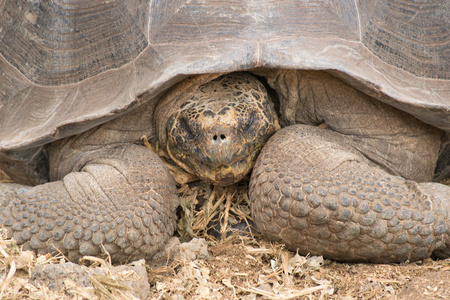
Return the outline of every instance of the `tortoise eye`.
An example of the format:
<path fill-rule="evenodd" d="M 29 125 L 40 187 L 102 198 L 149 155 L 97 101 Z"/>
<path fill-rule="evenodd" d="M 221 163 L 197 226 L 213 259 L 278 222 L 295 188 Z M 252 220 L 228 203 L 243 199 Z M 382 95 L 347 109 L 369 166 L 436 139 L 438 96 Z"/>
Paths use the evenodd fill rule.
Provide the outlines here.
<path fill-rule="evenodd" d="M 255 119 L 255 114 L 253 111 L 250 116 L 250 119 L 247 125 L 246 126 L 244 131 L 247 132 L 249 132 L 252 127 L 253 124 Z"/>
<path fill-rule="evenodd" d="M 180 118 L 180 122 L 179 120 L 181 126 L 185 131 L 188 135 L 187 136 L 188 138 L 193 139 L 195 136 L 192 130 L 188 124 L 185 118 Z"/>

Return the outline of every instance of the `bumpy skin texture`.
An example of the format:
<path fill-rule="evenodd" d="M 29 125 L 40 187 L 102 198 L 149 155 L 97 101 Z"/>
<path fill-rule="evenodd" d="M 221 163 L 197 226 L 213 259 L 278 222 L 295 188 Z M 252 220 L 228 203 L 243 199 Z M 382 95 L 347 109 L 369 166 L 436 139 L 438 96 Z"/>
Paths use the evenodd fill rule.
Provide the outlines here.
<path fill-rule="evenodd" d="M 167 122 L 167 150 L 173 160 L 187 171 L 196 175 L 206 182 L 218 185 L 225 186 L 238 182 L 249 173 L 259 152 L 266 141 L 279 127 L 274 109 L 264 85 L 253 76 L 247 73 L 232 73 L 221 76 L 200 86 L 169 118 Z"/>
<path fill-rule="evenodd" d="M 439 135 L 437 131 L 407 115 L 375 101 L 337 79 L 325 74 L 293 71 L 281 73 L 269 80 L 282 96 L 297 101 L 290 118 L 310 124 L 325 122 L 330 128 L 323 129 L 309 125 L 291 125 L 277 132 L 264 147 L 254 167 L 250 185 L 251 210 L 257 228 L 271 240 L 283 242 L 291 249 L 305 255 L 309 253 L 342 261 L 395 262 L 428 258 L 434 250 L 443 256 L 448 256 L 450 215 L 450 188 L 436 183 L 417 183 L 392 174 L 397 174 L 409 179 L 420 181 L 430 181 L 439 148 Z"/>
<path fill-rule="evenodd" d="M 134 144 L 144 133 L 151 133 L 148 124 L 149 107 L 79 135 L 52 144 L 49 148 L 50 158 L 51 182 L 33 187 L 15 184 L 0 184 L 0 223 L 7 228 L 9 237 L 13 238 L 26 249 L 30 249 L 42 253 L 52 252 L 56 247 L 74 261 L 85 255 L 101 255 L 103 246 L 109 253 L 113 261 L 121 261 L 151 257 L 165 244 L 176 228 L 176 211 L 179 201 L 175 183 L 160 158 L 145 146 Z"/>
<path fill-rule="evenodd" d="M 173 180 L 158 156 L 142 146 L 134 145 L 127 145 L 112 152 L 114 158 L 95 159 L 91 161 L 78 172 L 70 173 L 60 180 L 30 188 L 14 184 L 2 185 L 2 210 L 0 221 L 10 231 L 10 235 L 27 249 L 36 250 L 43 253 L 51 252 L 56 247 L 68 256 L 70 260 L 75 260 L 84 255 L 101 255 L 101 243 L 109 253 L 114 261 L 153 256 L 167 241 L 174 231 L 176 218 L 175 213 L 178 202 L 177 193 Z"/>
<path fill-rule="evenodd" d="M 289 248 L 302 254 L 322 255 L 337 260 L 348 261 L 395 262 L 407 260 L 416 260 L 429 257 L 434 250 L 447 247 L 444 242 L 448 240 L 449 206 L 446 202 L 449 193 L 434 196 L 419 184 L 391 175 L 377 167 L 373 167 L 361 157 L 353 153 L 344 144 L 337 142 L 333 132 L 308 125 L 292 125 L 276 133 L 262 151 L 253 172 L 251 187 L 252 214 L 259 230 L 270 239 L 286 243 Z M 283 148 L 283 158 L 278 154 Z"/>

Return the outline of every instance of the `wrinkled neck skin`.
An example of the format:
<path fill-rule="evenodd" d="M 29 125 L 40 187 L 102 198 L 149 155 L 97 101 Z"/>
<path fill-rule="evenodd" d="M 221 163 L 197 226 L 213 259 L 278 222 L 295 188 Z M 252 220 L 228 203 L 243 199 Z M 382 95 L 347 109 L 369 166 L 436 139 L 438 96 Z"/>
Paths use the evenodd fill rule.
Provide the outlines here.
<path fill-rule="evenodd" d="M 271 135 L 280 128 L 273 106 L 263 84 L 254 77 L 246 73 L 234 73 L 220 76 L 220 74 L 204 75 L 189 78 L 178 84 L 162 97 L 155 111 L 154 119 L 161 148 L 165 149 L 173 161 L 188 172 L 194 174 L 204 181 L 216 185 L 225 186 L 238 182 L 250 172 L 257 157 L 262 147 Z"/>

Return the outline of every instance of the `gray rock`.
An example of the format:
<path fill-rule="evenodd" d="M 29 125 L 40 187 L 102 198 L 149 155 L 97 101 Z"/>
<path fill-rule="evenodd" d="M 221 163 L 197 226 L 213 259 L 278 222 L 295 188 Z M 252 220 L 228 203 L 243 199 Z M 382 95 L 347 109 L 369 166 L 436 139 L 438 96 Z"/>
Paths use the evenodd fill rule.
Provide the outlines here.
<path fill-rule="evenodd" d="M 203 239 L 194 238 L 189 242 L 181 244 L 179 248 L 180 256 L 181 259 L 184 259 L 188 261 L 192 261 L 196 259 L 204 259 L 208 257 L 209 256 L 207 248 L 207 244 L 206 240 L 202 238 Z"/>
<path fill-rule="evenodd" d="M 33 269 L 29 283 L 37 287 L 42 286 L 46 286 L 53 291 L 64 291 L 69 294 L 74 284 L 69 284 L 74 282 L 76 286 L 83 288 L 94 288 L 90 278 L 98 279 L 103 276 L 107 276 L 105 269 L 99 268 L 93 268 L 91 269 L 69 262 L 61 264 L 54 264 L 40 265 Z M 118 282 L 131 288 L 131 292 L 133 296 L 139 299 L 147 299 L 150 293 L 150 284 L 148 283 L 146 267 L 143 263 L 137 262 L 134 266 L 126 265 L 115 266 L 110 269 L 112 275 Z"/>

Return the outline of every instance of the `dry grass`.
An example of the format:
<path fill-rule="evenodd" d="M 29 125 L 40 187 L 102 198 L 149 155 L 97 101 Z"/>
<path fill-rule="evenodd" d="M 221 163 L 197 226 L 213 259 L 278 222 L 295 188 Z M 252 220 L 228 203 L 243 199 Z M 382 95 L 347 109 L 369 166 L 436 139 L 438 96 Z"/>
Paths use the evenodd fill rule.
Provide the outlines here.
<path fill-rule="evenodd" d="M 5 183 L 12 182 L 12 181 L 1 169 L 0 171 L 0 183 Z"/>

